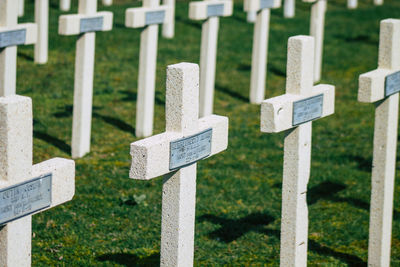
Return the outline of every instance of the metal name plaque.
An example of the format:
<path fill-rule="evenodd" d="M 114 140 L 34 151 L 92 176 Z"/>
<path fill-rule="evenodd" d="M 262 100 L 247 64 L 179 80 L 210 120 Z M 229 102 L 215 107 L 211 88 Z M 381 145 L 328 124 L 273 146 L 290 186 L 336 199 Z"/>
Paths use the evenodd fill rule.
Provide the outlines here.
<path fill-rule="evenodd" d="M 170 142 L 170 160 L 169 169 L 172 170 L 180 168 L 186 166 L 195 162 L 210 155 L 211 151 L 212 130 L 211 128 L 197 134 L 174 141 Z"/>
<path fill-rule="evenodd" d="M 400 91 L 400 71 L 399 71 L 386 76 L 385 81 L 385 97 L 389 96 Z"/>
<path fill-rule="evenodd" d="M 25 44 L 26 38 L 26 29 L 22 29 L 18 30 L 15 30 L 3 32 L 0 33 L 0 48 Z"/>
<path fill-rule="evenodd" d="M 274 6 L 274 0 L 260 0 L 260 9 L 271 8 Z"/>
<path fill-rule="evenodd" d="M 293 103 L 293 120 L 292 125 L 294 126 L 313 120 L 322 116 L 323 104 L 323 94 L 321 94 L 303 100 L 297 101 Z"/>
<path fill-rule="evenodd" d="M 157 24 L 161 24 L 164 22 L 165 16 L 165 10 L 160 10 L 162 11 L 154 11 L 146 12 L 145 17 L 145 23 L 146 25 Z"/>
<path fill-rule="evenodd" d="M 207 15 L 208 17 L 217 16 L 222 16 L 224 13 L 224 4 L 215 4 L 213 5 L 208 5 L 207 8 Z"/>
<path fill-rule="evenodd" d="M 80 21 L 80 33 L 91 32 L 97 31 L 101 31 L 103 28 L 103 17 L 94 17 L 92 18 L 82 18 Z"/>
<path fill-rule="evenodd" d="M 5 189 L 0 190 L 0 225 L 4 224 L 17 219 L 28 215 L 45 208 L 51 206 L 51 196 L 52 174 L 48 174 Z"/>

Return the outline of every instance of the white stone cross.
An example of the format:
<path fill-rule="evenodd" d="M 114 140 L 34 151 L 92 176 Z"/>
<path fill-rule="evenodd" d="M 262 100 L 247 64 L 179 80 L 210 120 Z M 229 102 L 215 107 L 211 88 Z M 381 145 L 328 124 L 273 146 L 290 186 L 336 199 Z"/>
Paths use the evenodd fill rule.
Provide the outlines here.
<path fill-rule="evenodd" d="M 172 266 L 187 267 L 193 266 L 195 213 L 196 183 L 196 161 L 216 154 L 226 149 L 228 144 L 228 117 L 212 115 L 198 119 L 199 69 L 197 64 L 182 63 L 168 66 L 167 71 L 166 100 L 166 132 L 135 142 L 131 144 L 132 165 L 129 178 L 147 180 L 163 175 L 162 212 L 161 257 L 160 266 L 168 267 Z"/>
<path fill-rule="evenodd" d="M 38 35 L 36 45 L 35 43 L 34 57 L 34 61 L 39 64 L 43 64 L 47 63 L 48 59 L 48 38 L 49 4 L 49 0 L 35 0 L 35 21 L 38 27 L 37 32 Z"/>
<path fill-rule="evenodd" d="M 327 7 L 327 0 L 303 0 L 303 2 L 308 2 L 312 3 L 310 25 L 310 36 L 313 36 L 315 39 L 315 46 L 314 67 L 314 82 L 320 81 L 321 77 L 323 50 L 324 31 L 325 23 L 325 15 Z"/>
<path fill-rule="evenodd" d="M 33 130 L 32 111 L 32 103 L 30 98 L 16 95 L 0 97 L 0 195 L 1 199 L 0 206 L 0 255 L 0 267 L 26 267 L 31 266 L 31 227 L 32 215 L 64 203 L 72 199 L 75 189 L 75 161 L 59 158 L 54 158 L 32 166 L 32 134 Z"/>
<path fill-rule="evenodd" d="M 287 18 L 293 18 L 295 15 L 295 0 L 284 0 L 284 17 Z"/>
<path fill-rule="evenodd" d="M 170 21 L 172 16 L 171 7 L 166 5 L 159 6 L 159 0 L 143 0 L 143 7 L 134 8 L 130 8 L 126 10 L 125 26 L 131 28 L 140 28 L 145 27 L 141 34 L 139 65 L 139 73 L 137 95 L 136 118 L 136 137 L 144 137 L 151 136 L 153 131 L 154 104 L 155 92 L 155 80 L 157 56 L 158 36 L 158 32 L 159 24 L 164 24 Z"/>
<path fill-rule="evenodd" d="M 24 0 L 18 0 L 18 17 L 22 17 L 24 14 Z"/>
<path fill-rule="evenodd" d="M 358 0 L 348 0 L 347 3 L 348 10 L 349 9 L 353 9 L 357 8 L 358 4 Z"/>
<path fill-rule="evenodd" d="M 284 158 L 282 192 L 282 209 L 280 259 L 280 267 L 295 266 L 299 267 L 307 265 L 308 216 L 307 200 L 306 195 L 310 172 L 312 124 L 312 120 L 330 115 L 334 113 L 335 86 L 323 84 L 313 86 L 314 38 L 307 36 L 297 36 L 289 38 L 288 47 L 286 89 L 286 94 L 266 100 L 261 104 L 261 132 L 274 133 L 288 130 L 284 142 Z"/>
<path fill-rule="evenodd" d="M 164 6 L 165 5 L 170 7 L 170 19 L 163 24 L 162 31 L 162 36 L 169 39 L 173 38 L 175 34 L 175 13 L 176 5 L 175 0 L 163 0 L 162 2 Z"/>
<path fill-rule="evenodd" d="M 0 0 L 0 96 L 16 95 L 16 80 L 17 46 L 22 45 L 35 44 L 37 37 L 37 26 L 33 23 L 18 24 L 18 1 L 12 0 Z"/>
<path fill-rule="evenodd" d="M 190 2 L 189 7 L 189 18 L 193 20 L 204 20 L 202 27 L 201 47 L 200 58 L 200 117 L 211 115 L 213 112 L 213 104 L 215 80 L 216 59 L 219 22 L 219 16 L 231 16 L 233 12 L 233 2 L 230 0 L 206 0 L 204 1 Z"/>
<path fill-rule="evenodd" d="M 264 100 L 265 92 L 265 85 L 267 64 L 268 46 L 268 41 L 270 18 L 270 8 L 279 8 L 281 5 L 281 0 L 244 0 L 244 10 L 247 12 L 257 12 L 256 22 L 254 27 L 253 40 L 252 60 L 250 90 L 250 102 L 253 103 L 260 104 Z"/>
<path fill-rule="evenodd" d="M 71 145 L 73 158 L 78 158 L 83 156 L 90 151 L 91 122 L 92 114 L 93 82 L 94 61 L 95 49 L 95 31 L 108 31 L 112 29 L 113 13 L 105 11 L 101 12 L 96 12 L 97 8 L 97 0 L 79 0 L 78 14 L 70 15 L 62 15 L 59 19 L 59 35 L 79 35 L 76 46 L 75 71 L 74 94 L 73 119 L 72 140 Z"/>
<path fill-rule="evenodd" d="M 69 11 L 71 7 L 71 0 L 60 0 L 59 5 L 61 11 Z"/>
<path fill-rule="evenodd" d="M 371 186 L 371 195 L 368 260 L 368 266 L 380 266 L 382 267 L 390 265 L 390 252 L 393 204 L 394 186 L 396 159 L 399 94 L 400 88 L 400 20 L 390 19 L 382 20 L 380 26 L 379 60 L 377 69 L 364 74 L 360 75 L 359 80 L 358 101 L 366 103 L 375 103 L 375 122 Z"/>

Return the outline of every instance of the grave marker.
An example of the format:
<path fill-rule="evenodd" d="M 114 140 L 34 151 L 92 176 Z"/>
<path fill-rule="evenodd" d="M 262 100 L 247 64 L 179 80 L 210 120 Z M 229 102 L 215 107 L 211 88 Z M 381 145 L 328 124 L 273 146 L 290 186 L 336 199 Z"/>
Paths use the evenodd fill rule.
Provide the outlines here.
<path fill-rule="evenodd" d="M 32 110 L 31 98 L 13 95 L 0 98 L 0 194 L 2 198 L 0 205 L 0 244 L 0 266 L 7 267 L 31 267 L 31 219 L 33 215 L 71 200 L 74 195 L 75 185 L 75 161 L 59 158 L 54 158 L 32 166 L 32 135 L 33 131 Z"/>
<path fill-rule="evenodd" d="M 247 22 L 252 23 L 256 22 L 257 16 L 257 12 L 251 11 L 249 12 L 247 12 Z"/>
<path fill-rule="evenodd" d="M 358 0 L 348 0 L 347 2 L 347 6 L 349 9 L 353 9 L 357 8 L 358 4 Z"/>
<path fill-rule="evenodd" d="M 286 85 L 286 94 L 263 101 L 261 105 L 261 132 L 275 133 L 287 130 L 284 143 L 284 158 L 282 192 L 282 210 L 280 266 L 307 266 L 308 217 L 307 200 L 306 195 L 310 172 L 312 120 L 325 117 L 334 113 L 334 86 L 323 84 L 313 86 L 314 38 L 307 36 L 296 36 L 289 38 L 288 46 L 287 72 Z"/>
<path fill-rule="evenodd" d="M 24 0 L 18 0 L 18 17 L 20 17 L 24 16 Z"/>
<path fill-rule="evenodd" d="M 171 7 L 170 8 L 170 13 L 171 11 L 170 18 L 167 22 L 163 24 L 162 31 L 162 36 L 165 38 L 173 38 L 175 34 L 175 13 L 176 5 L 175 0 L 163 0 L 163 5 Z"/>
<path fill-rule="evenodd" d="M 200 117 L 211 115 L 213 111 L 213 104 L 215 80 L 216 59 L 219 22 L 219 16 L 231 16 L 233 12 L 233 2 L 230 0 L 208 0 L 204 1 L 190 2 L 189 7 L 189 18 L 193 20 L 204 20 L 202 27 L 200 62 Z"/>
<path fill-rule="evenodd" d="M 163 175 L 162 214 L 161 255 L 160 266 L 193 267 L 196 188 L 196 171 L 197 161 L 216 154 L 226 149 L 228 144 L 228 118 L 223 116 L 211 115 L 199 119 L 198 113 L 199 79 L 199 69 L 196 64 L 182 63 L 168 66 L 167 71 L 166 102 L 166 132 L 135 142 L 131 144 L 132 165 L 130 172 L 130 178 L 144 180 L 148 180 Z"/>
<path fill-rule="evenodd" d="M 380 29 L 379 56 L 378 68 L 365 74 L 360 75 L 359 80 L 358 101 L 366 103 L 375 103 L 375 121 L 371 186 L 371 196 L 369 238 L 368 261 L 369 266 L 390 266 L 390 254 L 394 187 L 397 140 L 398 112 L 400 83 L 399 77 L 400 73 L 400 20 L 391 19 L 381 20 Z"/>
<path fill-rule="evenodd" d="M 257 16 L 256 22 L 254 28 L 253 39 L 252 62 L 251 74 L 250 91 L 250 102 L 253 103 L 260 104 L 264 99 L 267 61 L 268 49 L 268 40 L 270 16 L 270 8 L 279 8 L 281 4 L 281 0 L 244 0 L 244 10 L 247 12 L 256 12 Z"/>
<path fill-rule="evenodd" d="M 71 7 L 71 0 L 60 0 L 60 10 L 65 11 L 69 11 Z"/>
<path fill-rule="evenodd" d="M 303 2 L 308 2 L 312 3 L 311 11 L 310 28 L 310 36 L 313 36 L 315 39 L 314 74 L 314 82 L 320 81 L 321 75 L 322 64 L 323 52 L 324 28 L 325 24 L 325 15 L 327 7 L 327 0 L 303 0 Z"/>
<path fill-rule="evenodd" d="M 287 18 L 293 18 L 295 15 L 295 0 L 284 0 L 284 17 Z"/>
<path fill-rule="evenodd" d="M 125 26 L 131 28 L 138 28 L 145 27 L 141 34 L 139 65 L 138 90 L 137 95 L 136 120 L 136 137 L 146 137 L 152 135 L 153 129 L 154 104 L 155 90 L 155 82 L 156 66 L 158 39 L 158 24 L 164 24 L 171 20 L 172 13 L 170 6 L 159 6 L 159 0 L 143 0 L 143 7 L 135 8 L 130 8 L 126 10 L 126 15 Z"/>
<path fill-rule="evenodd" d="M 79 0 L 78 14 L 60 16 L 59 21 L 59 35 L 79 35 L 76 46 L 75 69 L 74 95 L 72 141 L 71 144 L 73 158 L 78 158 L 83 156 L 90 151 L 91 122 L 92 114 L 93 80 L 95 45 L 95 31 L 110 31 L 112 27 L 113 13 L 104 11 L 102 12 L 97 12 L 97 0 Z"/>
<path fill-rule="evenodd" d="M 35 0 L 35 21 L 38 27 L 37 32 L 38 35 L 36 45 L 35 43 L 34 58 L 35 63 L 42 64 L 47 63 L 48 59 L 48 30 L 49 8 L 49 0 Z"/>
<path fill-rule="evenodd" d="M 16 79 L 17 45 L 24 45 L 35 44 L 37 37 L 37 25 L 33 23 L 18 24 L 17 20 L 18 18 L 18 1 L 12 0 L 0 0 L 0 96 L 16 95 Z"/>

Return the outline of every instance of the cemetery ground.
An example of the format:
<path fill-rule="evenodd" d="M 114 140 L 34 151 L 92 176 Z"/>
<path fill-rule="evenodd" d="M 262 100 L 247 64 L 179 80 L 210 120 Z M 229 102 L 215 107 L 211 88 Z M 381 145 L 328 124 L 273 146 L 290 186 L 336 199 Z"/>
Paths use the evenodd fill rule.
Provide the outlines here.
<path fill-rule="evenodd" d="M 33 266 L 155 266 L 159 265 L 162 178 L 146 181 L 136 181 L 128 178 L 130 163 L 130 143 L 137 140 L 134 133 L 140 35 L 140 29 L 129 29 L 124 26 L 125 8 L 141 5 L 127 0 L 116 1 L 113 6 L 105 8 L 99 4 L 99 10 L 114 11 L 114 29 L 110 32 L 99 32 L 96 36 L 96 46 L 91 153 L 76 162 L 76 193 L 73 201 L 33 217 Z M 249 104 L 249 91 L 253 24 L 247 24 L 242 2 L 236 2 L 233 17 L 221 18 L 216 73 L 215 114 L 228 116 L 230 121 L 228 150 L 198 164 L 195 245 L 195 266 L 202 266 L 278 266 L 279 252 L 283 147 L 283 134 L 266 134 L 260 132 L 260 106 Z M 374 112 L 374 105 L 357 103 L 358 75 L 376 68 L 377 61 L 380 19 L 400 17 L 400 1 L 386 0 L 382 7 L 374 7 L 371 1 L 360 1 L 358 9 L 348 11 L 344 0 L 329 0 L 326 18 L 322 82 L 336 85 L 336 114 L 313 123 L 312 165 L 308 192 L 309 216 L 309 245 L 308 262 L 310 266 L 365 266 L 367 261 L 370 190 Z M 17 94 L 33 97 L 34 125 L 34 163 L 56 156 L 70 157 L 75 46 L 76 37 L 58 36 L 57 31 L 59 12 L 58 1 L 50 0 L 49 64 L 34 66 L 32 46 L 18 48 L 18 75 Z M 188 2 L 177 2 L 175 39 L 165 39 L 160 36 L 158 53 L 154 134 L 161 133 L 166 128 L 164 115 L 166 66 L 184 61 L 199 63 L 201 22 L 188 20 Z M 292 19 L 283 19 L 282 9 L 272 10 L 268 61 L 267 98 L 283 94 L 285 87 L 287 41 L 290 36 L 308 34 L 310 6 L 297 0 L 296 16 Z M 395 193 L 392 245 L 392 266 L 400 266 L 400 177 L 398 156 Z M 33 21 L 33 1 L 26 1 L 26 15 L 20 21 Z M 75 13 L 78 1 L 72 1 L 73 8 L 69 13 Z"/>

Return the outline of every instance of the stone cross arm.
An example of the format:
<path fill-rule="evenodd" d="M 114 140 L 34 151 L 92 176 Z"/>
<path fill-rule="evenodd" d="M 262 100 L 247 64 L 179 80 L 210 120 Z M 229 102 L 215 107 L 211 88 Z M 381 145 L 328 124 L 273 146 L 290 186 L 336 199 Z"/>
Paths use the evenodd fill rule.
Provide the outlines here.
<path fill-rule="evenodd" d="M 60 35 L 76 35 L 87 32 L 102 31 L 109 31 L 112 29 L 113 17 L 113 12 L 103 11 L 90 15 L 79 14 L 63 15 L 59 17 L 59 26 L 58 31 Z"/>
<path fill-rule="evenodd" d="M 169 159 L 170 157 L 170 143 L 183 137 L 181 133 L 177 132 L 167 132 L 132 143 L 131 147 L 132 164 L 130 172 L 130 178 L 144 180 L 148 180 L 171 172 Z M 209 115 L 198 120 L 198 132 L 200 132 L 212 128 L 211 154 L 208 157 L 218 153 L 226 149 L 228 144 L 228 118 L 226 117 L 215 115 Z"/>
<path fill-rule="evenodd" d="M 261 132 L 276 133 L 290 129 L 294 127 L 294 108 L 295 104 L 304 101 L 321 98 L 322 107 L 309 105 L 309 107 L 320 109 L 315 112 L 316 116 L 307 121 L 328 116 L 334 113 L 335 87 L 331 85 L 321 84 L 320 85 L 314 86 L 312 90 L 312 94 L 307 96 L 287 93 L 286 94 L 269 99 L 263 101 L 261 105 Z"/>
<path fill-rule="evenodd" d="M 144 7 L 130 8 L 126 10 L 125 22 L 125 26 L 131 28 L 139 28 L 144 27 L 149 25 L 160 24 L 164 24 L 169 22 L 173 20 L 173 10 L 171 6 L 167 5 L 160 5 L 162 6 L 150 7 Z"/>
<path fill-rule="evenodd" d="M 47 209 L 54 207 L 66 202 L 71 201 L 75 193 L 75 162 L 72 160 L 61 158 L 54 158 L 49 160 L 33 165 L 32 170 L 32 177 L 36 177 L 43 176 L 50 173 L 52 174 L 51 205 Z"/>
<path fill-rule="evenodd" d="M 18 45 L 24 45 L 35 44 L 37 40 L 37 25 L 34 23 L 25 23 L 23 24 L 18 24 L 12 27 L 0 27 L 0 48 Z"/>
<path fill-rule="evenodd" d="M 400 38 L 400 20 L 392 19 L 388 19 L 381 21 L 381 28 L 379 46 L 379 59 L 378 68 L 372 71 L 360 75 L 359 80 L 358 101 L 368 103 L 372 103 L 381 100 L 390 95 L 400 91 L 400 44 L 398 41 Z"/>
<path fill-rule="evenodd" d="M 262 9 L 269 8 L 277 8 L 281 7 L 281 0 L 244 0 L 244 11 L 247 12 L 256 12 Z"/>
<path fill-rule="evenodd" d="M 202 1 L 190 2 L 189 7 L 189 18 L 193 20 L 204 20 L 210 17 L 218 16 L 222 16 L 224 17 L 233 15 L 233 1 L 229 0 L 211 0 L 209 1 Z"/>

